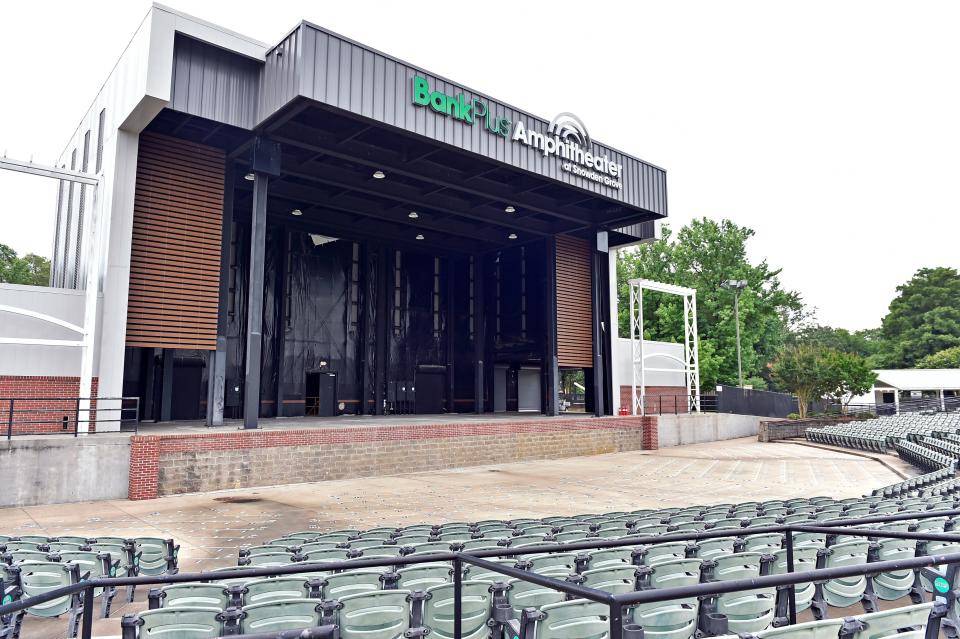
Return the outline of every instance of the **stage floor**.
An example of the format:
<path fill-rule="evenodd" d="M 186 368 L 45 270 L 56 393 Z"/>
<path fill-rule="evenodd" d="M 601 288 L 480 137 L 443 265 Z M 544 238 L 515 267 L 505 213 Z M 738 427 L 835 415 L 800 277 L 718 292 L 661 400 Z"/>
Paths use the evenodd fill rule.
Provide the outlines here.
<path fill-rule="evenodd" d="M 263 418 L 259 419 L 259 428 L 263 430 L 281 430 L 323 428 L 371 427 L 451 424 L 467 424 L 528 421 L 548 421 L 591 417 L 591 414 L 572 412 L 553 417 L 549 417 L 538 413 L 522 413 L 511 412 L 483 414 L 467 413 L 458 414 L 358 416 L 354 415 L 346 415 L 331 417 L 297 417 Z M 227 419 L 222 426 L 208 427 L 201 421 L 144 422 L 140 424 L 139 434 L 159 435 L 221 432 L 231 432 L 243 428 L 243 419 Z"/>

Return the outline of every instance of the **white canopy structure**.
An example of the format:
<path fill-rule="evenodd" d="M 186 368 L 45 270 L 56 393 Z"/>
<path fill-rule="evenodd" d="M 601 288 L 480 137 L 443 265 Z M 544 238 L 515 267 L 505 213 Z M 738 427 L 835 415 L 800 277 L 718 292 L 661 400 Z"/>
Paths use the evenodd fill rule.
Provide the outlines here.
<path fill-rule="evenodd" d="M 678 361 L 682 366 L 686 382 L 688 410 L 700 412 L 700 390 L 698 356 L 698 339 L 696 309 L 696 289 L 689 288 L 638 278 L 630 279 L 630 334 L 632 358 L 632 415 L 645 415 L 646 385 L 646 372 L 651 371 L 662 371 L 673 372 L 675 369 L 647 365 L 647 359 L 666 358 Z M 661 352 L 645 353 L 644 344 L 643 309 L 643 290 L 650 290 L 683 297 L 684 355 L 682 360 L 670 354 Z"/>

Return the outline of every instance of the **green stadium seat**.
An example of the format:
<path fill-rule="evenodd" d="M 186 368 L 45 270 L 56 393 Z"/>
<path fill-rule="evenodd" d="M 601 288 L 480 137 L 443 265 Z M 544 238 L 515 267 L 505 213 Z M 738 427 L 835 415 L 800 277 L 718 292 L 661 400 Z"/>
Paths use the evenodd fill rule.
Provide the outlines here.
<path fill-rule="evenodd" d="M 321 625 L 321 601 L 315 599 L 298 598 L 271 601 L 243 606 L 241 616 L 241 632 L 245 634 L 261 634 L 314 627 Z"/>
<path fill-rule="evenodd" d="M 819 620 L 827 617 L 827 606 L 842 608 L 850 606 L 862 600 L 867 589 L 867 578 L 864 574 L 851 577 L 831 580 L 816 584 L 816 592 L 812 606 L 814 616 Z M 828 548 L 818 551 L 818 568 L 828 568 L 866 564 L 870 542 L 863 539 L 834 545 Z"/>
<path fill-rule="evenodd" d="M 650 545 L 642 548 L 642 565 L 655 566 L 661 563 L 670 562 L 686 558 L 688 545 L 687 541 L 676 541 Z"/>
<path fill-rule="evenodd" d="M 583 580 L 583 585 L 599 590 L 617 594 L 627 592 L 631 592 L 635 590 L 637 567 L 626 564 L 616 565 L 587 570 L 581 573 Z"/>
<path fill-rule="evenodd" d="M 220 610 L 209 608 L 161 608 L 142 612 L 136 615 L 125 615 L 121 621 L 122 639 L 211 639 L 224 634 Z"/>
<path fill-rule="evenodd" d="M 510 605 L 517 610 L 528 608 L 541 608 L 546 605 L 563 601 L 567 598 L 564 593 L 553 589 L 517 579 L 509 579 L 505 581 L 509 588 L 507 595 Z"/>
<path fill-rule="evenodd" d="M 749 552 L 772 553 L 782 548 L 783 544 L 783 533 L 760 533 L 762 534 L 747 535 L 743 537 L 743 551 Z"/>
<path fill-rule="evenodd" d="M 582 599 L 575 599 L 558 603 L 549 604 L 540 608 L 541 618 L 536 624 L 535 639 L 604 639 L 609 633 L 608 607 L 603 604 Z"/>
<path fill-rule="evenodd" d="M 383 590 L 382 591 L 358 593 L 339 598 L 339 610 L 337 616 L 341 639 L 399 639 L 410 629 L 409 590 Z"/>
<path fill-rule="evenodd" d="M 222 584 L 211 583 L 190 582 L 167 585 L 161 588 L 153 589 L 149 593 L 148 598 L 150 609 L 167 608 L 202 608 L 222 610 L 230 606 L 231 598 L 229 589 Z"/>
<path fill-rule="evenodd" d="M 353 594 L 378 590 L 382 588 L 384 572 L 374 569 L 357 569 L 328 575 L 322 582 L 322 599 L 327 600 L 336 599 Z"/>
<path fill-rule="evenodd" d="M 914 586 L 916 573 L 909 569 L 881 573 L 873 577 L 873 590 L 881 600 L 893 601 L 910 594 Z M 907 539 L 881 538 L 876 542 L 876 561 L 900 560 L 913 558 L 916 554 L 916 541 Z"/>
<path fill-rule="evenodd" d="M 929 602 L 883 611 L 864 614 L 846 619 L 855 622 L 851 626 L 857 628 L 851 633 L 846 627 L 841 635 L 846 639 L 884 639 L 891 638 L 908 639 L 909 630 L 922 632 L 926 627 L 933 603 Z"/>
<path fill-rule="evenodd" d="M 420 590 L 427 590 L 429 587 L 451 582 L 453 571 L 449 563 L 425 563 L 423 564 L 409 565 L 398 570 L 399 578 L 396 586 L 400 589 L 413 591 Z"/>
<path fill-rule="evenodd" d="M 490 629 L 487 624 L 491 610 L 491 595 L 489 582 L 468 580 L 461 582 L 461 639 L 483 639 L 489 635 Z M 427 597 L 423 609 L 423 625 L 430 630 L 430 636 L 435 636 L 441 639 L 453 639 L 455 622 L 454 611 L 454 583 L 433 585 L 426 589 Z"/>
<path fill-rule="evenodd" d="M 246 582 L 243 588 L 243 605 L 252 605 L 269 602 L 302 598 L 308 598 L 310 592 L 307 578 L 301 574 L 290 576 L 256 579 Z"/>
<path fill-rule="evenodd" d="M 816 569 L 818 558 L 818 548 L 811 546 L 794 548 L 794 572 L 804 572 Z M 795 585 L 795 601 L 797 613 L 808 609 L 811 605 L 814 597 L 816 588 L 813 582 Z M 787 555 L 786 549 L 774 551 L 774 559 L 770 566 L 770 574 L 777 575 L 788 574 Z M 783 599 L 783 606 L 778 612 L 777 616 L 786 619 L 787 614 L 786 607 L 786 600 Z"/>

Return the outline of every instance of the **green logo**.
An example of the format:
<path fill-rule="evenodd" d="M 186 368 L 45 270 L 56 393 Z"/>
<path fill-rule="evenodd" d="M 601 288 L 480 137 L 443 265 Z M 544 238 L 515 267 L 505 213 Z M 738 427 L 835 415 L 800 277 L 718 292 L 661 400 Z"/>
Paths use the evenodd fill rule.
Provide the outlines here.
<path fill-rule="evenodd" d="M 947 593 L 950 589 L 949 582 L 945 578 L 941 577 L 937 577 L 934 581 L 934 587 L 937 592 L 942 593 Z"/>
<path fill-rule="evenodd" d="M 427 78 L 416 75 L 413 79 L 413 103 L 419 106 L 428 106 L 436 112 L 471 125 L 481 119 L 485 129 L 506 138 L 509 134 L 512 122 L 508 119 L 495 117 L 490 111 L 487 104 L 477 97 L 468 102 L 462 92 L 455 95 L 449 95 L 439 91 L 432 91 Z"/>
<path fill-rule="evenodd" d="M 2 604 L 4 605 L 8 604 L 12 602 L 12 597 L 11 595 L 7 595 L 3 597 Z"/>

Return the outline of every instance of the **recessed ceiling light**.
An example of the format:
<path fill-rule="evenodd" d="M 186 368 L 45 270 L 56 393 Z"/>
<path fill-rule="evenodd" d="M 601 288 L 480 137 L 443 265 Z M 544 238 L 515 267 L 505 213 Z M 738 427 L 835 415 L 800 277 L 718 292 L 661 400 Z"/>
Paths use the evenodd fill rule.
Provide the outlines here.
<path fill-rule="evenodd" d="M 425 239 L 423 234 L 419 234 L 414 238 L 417 240 L 423 240 Z"/>
<path fill-rule="evenodd" d="M 244 177 L 245 180 L 250 181 L 254 181 L 255 179 L 255 174 L 252 172 L 248 172 Z"/>
<path fill-rule="evenodd" d="M 511 205 L 507 205 L 504 210 L 507 213 L 513 213 L 517 210 L 516 209 L 515 207 Z"/>
<path fill-rule="evenodd" d="M 383 171 L 379 170 L 378 170 L 373 173 L 372 177 L 376 179 L 382 179 L 386 177 L 386 175 Z"/>
<path fill-rule="evenodd" d="M 411 219 L 417 219 L 419 218 L 419 214 L 415 211 L 411 211 L 410 213 L 409 211 L 408 217 Z"/>
<path fill-rule="evenodd" d="M 508 239 L 513 240 L 517 239 L 517 237 L 518 237 L 516 233 L 511 233 L 508 235 Z"/>
<path fill-rule="evenodd" d="M 300 216 L 303 214 L 301 209 L 294 209 L 291 211 L 291 215 L 296 216 Z"/>

